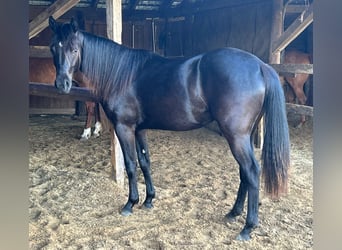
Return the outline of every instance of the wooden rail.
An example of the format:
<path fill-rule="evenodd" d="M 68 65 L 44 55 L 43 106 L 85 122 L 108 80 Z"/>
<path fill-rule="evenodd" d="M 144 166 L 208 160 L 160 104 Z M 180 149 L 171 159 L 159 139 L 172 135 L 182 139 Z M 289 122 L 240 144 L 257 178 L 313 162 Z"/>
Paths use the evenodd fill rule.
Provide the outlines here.
<path fill-rule="evenodd" d="M 293 74 L 295 77 L 295 74 L 303 73 L 306 74 L 313 74 L 313 64 L 292 64 L 288 63 L 290 64 L 268 64 L 271 66 L 276 70 L 278 74 L 282 75 L 287 74 Z"/>
<path fill-rule="evenodd" d="M 304 105 L 300 105 L 291 103 L 286 103 L 286 109 L 287 113 L 293 113 L 301 115 L 312 116 L 313 116 L 313 107 Z"/>
<path fill-rule="evenodd" d="M 93 102 L 99 101 L 91 91 L 90 89 L 78 87 L 72 87 L 69 94 L 65 94 L 58 91 L 55 86 L 49 84 L 29 82 L 29 94 L 37 96 L 42 96 L 58 98 L 66 98 L 74 100 L 85 101 L 95 101 Z M 309 106 L 294 104 L 290 103 L 286 103 L 286 109 L 288 113 L 293 113 L 302 115 L 313 116 L 313 107 Z"/>
<path fill-rule="evenodd" d="M 94 102 L 99 101 L 91 91 L 90 89 L 78 87 L 71 87 L 70 93 L 66 94 L 65 93 L 61 93 L 54 85 L 42 83 L 29 82 L 29 95 L 42 96 L 58 98 L 66 98 L 74 100 L 85 101 L 92 101 Z"/>

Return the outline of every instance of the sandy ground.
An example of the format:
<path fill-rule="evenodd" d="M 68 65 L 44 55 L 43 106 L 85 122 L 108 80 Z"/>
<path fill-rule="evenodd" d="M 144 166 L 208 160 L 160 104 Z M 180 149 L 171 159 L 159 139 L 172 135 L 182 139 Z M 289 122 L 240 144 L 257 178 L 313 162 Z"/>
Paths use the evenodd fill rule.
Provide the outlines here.
<path fill-rule="evenodd" d="M 109 134 L 83 142 L 78 139 L 83 129 L 84 122 L 80 119 L 74 119 L 70 116 L 36 116 L 30 116 L 29 137 L 29 180 L 29 249 L 292 249 L 313 249 L 313 157 L 312 120 L 308 121 L 301 129 L 296 129 L 290 124 L 292 166 L 290 173 L 290 190 L 287 196 L 276 202 L 270 200 L 261 193 L 261 205 L 259 211 L 260 226 L 252 232 L 252 240 L 248 242 L 241 242 L 234 240 L 245 223 L 245 212 L 234 224 L 225 224 L 223 218 L 232 207 L 239 182 L 237 165 L 224 138 L 205 128 L 186 132 L 148 131 L 152 168 L 152 174 L 156 190 L 156 197 L 153 210 L 149 211 L 141 209 L 141 204 L 134 207 L 134 215 L 123 218 L 118 212 L 127 199 L 128 189 L 120 190 L 111 178 Z M 140 169 L 138 183 L 140 200 L 144 200 L 145 186 Z M 260 158 L 260 150 L 256 149 L 257 158 Z"/>

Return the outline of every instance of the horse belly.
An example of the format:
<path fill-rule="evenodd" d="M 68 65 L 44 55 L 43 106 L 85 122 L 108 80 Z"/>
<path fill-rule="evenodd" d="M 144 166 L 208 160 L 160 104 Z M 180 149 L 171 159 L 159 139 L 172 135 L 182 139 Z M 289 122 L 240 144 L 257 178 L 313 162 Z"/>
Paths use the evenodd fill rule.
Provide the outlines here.
<path fill-rule="evenodd" d="M 155 105 L 150 106 L 148 110 L 144 109 L 144 117 L 143 121 L 139 126 L 140 128 L 147 129 L 156 129 L 167 130 L 182 131 L 194 129 L 199 128 L 209 123 L 212 119 L 208 111 L 204 105 L 195 107 L 193 104 L 188 101 L 181 100 L 168 102 L 164 100 Z"/>

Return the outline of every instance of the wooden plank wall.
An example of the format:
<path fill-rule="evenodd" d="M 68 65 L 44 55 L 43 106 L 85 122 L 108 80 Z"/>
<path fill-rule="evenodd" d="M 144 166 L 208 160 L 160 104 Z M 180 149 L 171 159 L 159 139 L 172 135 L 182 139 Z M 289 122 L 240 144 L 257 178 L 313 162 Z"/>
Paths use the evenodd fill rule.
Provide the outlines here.
<path fill-rule="evenodd" d="M 184 21 L 175 22 L 171 22 L 165 27 L 169 28 L 164 32 L 168 35 L 165 40 L 165 54 L 169 56 L 189 56 L 198 54 L 210 50 L 227 46 L 240 48 L 253 53 L 260 57 L 264 60 L 268 61 L 270 29 L 271 27 L 270 18 L 272 9 L 272 5 L 268 3 L 230 8 L 224 8 L 217 10 L 213 10 L 199 13 L 193 16 L 187 16 Z"/>

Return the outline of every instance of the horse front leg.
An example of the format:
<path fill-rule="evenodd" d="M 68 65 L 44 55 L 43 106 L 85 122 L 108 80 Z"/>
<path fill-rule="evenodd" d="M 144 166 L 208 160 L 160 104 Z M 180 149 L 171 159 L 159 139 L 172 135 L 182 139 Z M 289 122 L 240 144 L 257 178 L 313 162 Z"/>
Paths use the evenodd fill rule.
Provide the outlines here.
<path fill-rule="evenodd" d="M 86 107 L 86 113 L 87 111 L 86 118 L 86 122 L 85 127 L 81 136 L 81 139 L 79 140 L 88 140 L 91 136 L 91 129 L 92 117 L 94 113 L 94 103 L 90 102 L 87 102 L 85 103 Z"/>
<path fill-rule="evenodd" d="M 144 176 L 146 187 L 146 198 L 143 204 L 145 208 L 149 209 L 153 207 L 152 201 L 155 196 L 155 192 L 150 172 L 150 165 L 149 152 L 146 137 L 146 131 L 142 130 L 143 131 L 137 131 L 136 134 L 136 149 L 140 166 Z"/>
<path fill-rule="evenodd" d="M 132 214 L 133 210 L 133 206 L 139 202 L 139 197 L 137 185 L 136 170 L 137 165 L 135 147 L 135 129 L 127 125 L 119 123 L 121 124 L 116 124 L 115 129 L 123 153 L 126 172 L 128 177 L 129 191 L 128 201 L 123 208 L 121 212 L 122 215 L 125 216 Z"/>
<path fill-rule="evenodd" d="M 99 103 L 95 103 L 94 111 L 95 119 L 95 128 L 93 133 L 94 137 L 99 137 L 102 131 L 102 126 L 101 122 L 100 115 Z"/>

